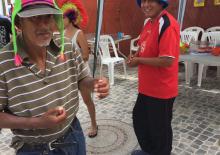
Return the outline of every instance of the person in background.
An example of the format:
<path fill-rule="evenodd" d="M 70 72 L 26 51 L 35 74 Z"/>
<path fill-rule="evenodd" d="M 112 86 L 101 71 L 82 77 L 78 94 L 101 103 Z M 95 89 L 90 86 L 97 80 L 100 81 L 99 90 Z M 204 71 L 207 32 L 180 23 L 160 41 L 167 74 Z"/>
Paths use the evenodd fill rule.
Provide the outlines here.
<path fill-rule="evenodd" d="M 82 4 L 80 0 L 61 0 L 57 1 L 57 3 L 60 8 L 63 12 L 64 22 L 65 33 L 65 37 L 71 39 L 74 48 L 75 48 L 81 52 L 82 56 L 82 57 L 88 68 L 89 68 L 88 62 L 89 58 L 89 53 L 88 44 L 85 36 L 83 32 L 80 28 L 82 27 L 86 27 L 88 19 L 88 16 L 85 9 Z M 82 90 L 81 89 L 81 93 L 83 100 L 87 107 L 91 120 L 91 126 L 87 135 L 91 138 L 97 136 L 98 130 L 98 128 L 96 120 L 96 116 L 95 105 L 91 96 L 91 92 L 86 89 Z"/>
<path fill-rule="evenodd" d="M 0 15 L 0 49 L 2 48 L 9 43 L 11 39 L 10 38 L 12 37 L 10 37 L 12 33 L 11 30 L 11 23 L 10 19 L 4 16 Z"/>
<path fill-rule="evenodd" d="M 0 49 L 2 48 L 10 42 L 11 34 L 12 34 L 11 29 L 11 22 L 9 18 L 5 16 L 1 15 L 0 16 Z M 1 133 L 1 128 L 0 131 Z"/>
<path fill-rule="evenodd" d="M 85 138 L 79 121 L 76 116 L 79 108 L 79 98 L 78 91 L 82 89 L 87 89 L 91 92 L 96 92 L 96 96 L 100 99 L 106 97 L 109 93 L 109 85 L 107 79 L 103 77 L 95 79 L 90 76 L 86 66 L 79 52 L 72 49 L 72 44 L 68 40 L 64 40 L 63 15 L 61 10 L 57 6 L 53 0 L 16 0 L 14 9 L 12 15 L 12 42 L 3 48 L 0 53 L 0 128 L 10 128 L 14 135 L 11 146 L 15 149 L 17 155 L 86 155 Z M 59 38 L 53 38 L 54 21 L 56 23 L 60 33 Z M 16 35 L 15 24 L 21 32 Z"/>
<path fill-rule="evenodd" d="M 172 148 L 172 129 L 171 125 L 173 104 L 178 93 L 178 61 L 179 53 L 180 33 L 180 29 L 178 23 L 174 17 L 167 12 L 165 8 L 169 5 L 167 0 L 137 0 L 138 4 L 147 18 L 151 18 L 147 22 L 142 31 L 138 42 L 139 50 L 135 55 L 130 55 L 126 63 L 131 67 L 135 67 L 138 66 L 138 84 L 139 82 L 138 90 L 139 92 L 136 103 L 133 110 L 133 122 L 134 130 L 141 148 L 141 150 L 134 150 L 131 155 L 170 155 Z"/>

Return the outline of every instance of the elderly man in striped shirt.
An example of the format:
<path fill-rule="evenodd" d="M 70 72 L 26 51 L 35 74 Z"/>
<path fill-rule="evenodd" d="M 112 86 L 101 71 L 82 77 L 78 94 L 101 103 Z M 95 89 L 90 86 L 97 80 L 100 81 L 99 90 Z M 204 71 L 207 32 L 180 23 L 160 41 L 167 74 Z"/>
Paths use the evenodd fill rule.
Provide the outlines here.
<path fill-rule="evenodd" d="M 86 66 L 83 62 L 79 52 L 73 51 L 71 43 L 64 41 L 63 34 L 61 39 L 52 40 L 52 30 L 55 22 L 62 35 L 63 33 L 62 13 L 56 6 L 52 0 L 16 0 L 12 20 L 12 24 L 13 38 L 13 43 L 4 47 L 0 54 L 0 128 L 10 128 L 15 136 L 12 142 L 12 147 L 15 148 L 17 155 L 45 154 L 54 155 L 85 155 L 85 139 L 79 122 L 76 117 L 79 105 L 78 89 L 88 89 L 97 92 L 98 98 L 103 98 L 107 96 L 109 91 L 109 84 L 105 78 L 98 79 L 94 79 L 89 76 Z M 15 25 L 23 32 L 17 36 L 14 29 Z"/>

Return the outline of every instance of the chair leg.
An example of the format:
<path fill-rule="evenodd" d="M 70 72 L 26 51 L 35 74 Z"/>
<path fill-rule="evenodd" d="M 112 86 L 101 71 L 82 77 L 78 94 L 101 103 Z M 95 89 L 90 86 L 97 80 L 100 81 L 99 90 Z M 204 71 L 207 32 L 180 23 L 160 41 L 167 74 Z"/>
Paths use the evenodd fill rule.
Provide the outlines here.
<path fill-rule="evenodd" d="M 109 79 L 110 85 L 114 85 L 114 64 L 110 63 L 108 66 Z"/>
<path fill-rule="evenodd" d="M 103 75 L 103 70 L 102 72 L 103 64 L 101 62 L 100 65 L 101 63 L 100 68 L 100 73 L 99 74 L 101 78 Z"/>
<path fill-rule="evenodd" d="M 186 84 L 190 85 L 188 84 L 190 84 L 191 72 L 192 63 L 186 61 L 184 62 L 185 68 L 185 76 Z"/>
<path fill-rule="evenodd" d="M 194 70 L 195 72 L 194 68 L 195 64 L 193 63 L 189 63 L 188 61 L 189 69 L 190 75 L 189 73 L 190 77 L 191 78 L 192 78 L 194 74 Z"/>
<path fill-rule="evenodd" d="M 201 87 L 202 78 L 203 72 L 204 64 L 199 64 L 198 75 L 198 81 L 197 86 L 200 87 Z"/>
<path fill-rule="evenodd" d="M 114 64 L 112 62 L 111 67 L 111 76 L 112 80 L 110 81 L 112 81 L 112 85 L 114 85 Z"/>
<path fill-rule="evenodd" d="M 125 78 L 127 78 L 126 65 L 125 61 L 123 61 L 123 65 Z"/>
<path fill-rule="evenodd" d="M 203 71 L 203 78 L 206 78 L 207 74 L 208 66 L 204 66 Z"/>
<path fill-rule="evenodd" d="M 108 69 L 108 72 L 109 82 L 111 86 L 111 81 L 112 83 L 111 78 L 111 71 L 110 66 L 111 68 L 110 64 L 107 65 Z"/>
<path fill-rule="evenodd" d="M 217 77 L 220 77 L 220 66 L 217 66 Z"/>
<path fill-rule="evenodd" d="M 194 76 L 197 75 L 197 64 L 193 63 L 192 66 L 192 70 L 193 68 L 191 76 L 192 77 Z"/>

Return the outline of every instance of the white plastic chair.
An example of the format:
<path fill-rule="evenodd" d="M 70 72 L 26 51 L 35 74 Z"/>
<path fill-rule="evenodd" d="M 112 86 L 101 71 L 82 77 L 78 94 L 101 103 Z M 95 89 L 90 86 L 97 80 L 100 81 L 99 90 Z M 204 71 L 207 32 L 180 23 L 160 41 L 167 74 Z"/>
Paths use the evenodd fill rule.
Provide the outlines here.
<path fill-rule="evenodd" d="M 190 44 L 190 42 L 195 41 L 197 41 L 198 36 L 197 38 L 197 32 L 189 31 L 183 31 L 180 33 L 181 39 L 181 41 L 185 43 Z"/>
<path fill-rule="evenodd" d="M 220 31 L 220 26 L 215 26 L 217 27 L 211 27 L 207 29 L 206 28 L 206 32 L 211 32 Z"/>
<path fill-rule="evenodd" d="M 217 44 L 220 40 L 220 31 L 211 31 L 209 32 L 205 32 L 201 40 L 204 41 L 208 41 L 214 43 L 213 46 L 216 46 Z"/>
<path fill-rule="evenodd" d="M 103 65 L 107 65 L 108 67 L 109 80 L 111 85 L 114 85 L 114 67 L 117 63 L 118 64 L 122 63 L 123 64 L 125 79 L 127 75 L 126 70 L 126 63 L 124 58 L 118 56 L 117 50 L 115 46 L 114 41 L 112 37 L 108 35 L 101 35 L 100 38 L 99 44 L 100 48 L 99 52 L 101 60 L 101 64 L 100 73 L 102 70 Z M 112 49 L 114 53 L 114 57 L 112 57 L 110 53 L 110 49 Z"/>
<path fill-rule="evenodd" d="M 189 62 L 184 60 L 183 58 L 182 60 L 181 54 L 179 60 L 179 61 L 184 63 L 185 71 L 185 76 L 186 84 L 190 84 L 190 79 L 193 75 L 195 70 L 195 66 L 194 63 Z M 199 38 L 197 36 L 197 32 L 189 31 L 183 31 L 180 33 L 181 41 L 181 42 L 185 43 L 190 44 L 190 42 L 194 41 L 198 41 L 195 39 Z"/>
<path fill-rule="evenodd" d="M 206 33 L 202 38 L 203 41 L 211 39 L 209 40 L 212 40 L 212 38 L 208 38 L 207 36 L 207 32 L 218 32 L 216 33 L 217 35 L 219 31 L 220 33 L 220 26 L 214 26 L 216 27 L 211 27 L 205 30 L 207 31 L 205 31 Z M 217 67 L 217 77 L 220 77 L 220 67 Z M 206 65 L 204 69 L 206 71 L 203 72 L 203 76 L 206 77 L 206 73 L 207 67 Z M 211 33 L 211 34 L 215 36 L 215 35 Z M 219 42 L 218 40 L 217 42 Z M 218 36 L 219 38 L 219 35 Z"/>
<path fill-rule="evenodd" d="M 203 28 L 194 26 L 195 27 L 189 27 L 183 30 L 183 31 L 188 32 L 196 32 L 197 33 L 197 37 L 195 39 L 196 41 L 199 40 L 199 36 L 200 34 L 203 35 L 204 31 L 204 29 Z"/>
<path fill-rule="evenodd" d="M 214 47 L 218 44 L 216 43 L 220 43 L 220 31 L 212 31 L 210 32 L 205 32 L 202 38 L 202 41 L 207 41 L 212 42 Z M 206 76 L 207 68 L 209 65 L 209 64 L 207 64 L 199 63 L 199 67 L 198 80 L 198 85 L 200 88 L 202 80 L 202 75 L 205 79 Z M 218 65 L 217 68 L 217 77 L 220 77 L 220 68 Z M 210 65 L 210 66 L 214 66 L 212 65 Z"/>
<path fill-rule="evenodd" d="M 138 51 L 139 47 L 139 46 L 134 43 L 137 42 L 139 40 L 140 36 L 138 36 L 138 37 L 131 40 L 130 45 L 130 56 L 134 50 L 135 52 Z"/>
<path fill-rule="evenodd" d="M 131 55 L 133 50 L 134 52 L 138 51 L 139 47 L 136 43 L 138 41 L 140 37 L 140 34 L 139 36 L 131 40 L 130 45 L 130 53 Z M 147 18 L 146 20 L 145 18 L 144 25 L 146 25 L 146 24 L 150 19 L 151 18 Z"/>

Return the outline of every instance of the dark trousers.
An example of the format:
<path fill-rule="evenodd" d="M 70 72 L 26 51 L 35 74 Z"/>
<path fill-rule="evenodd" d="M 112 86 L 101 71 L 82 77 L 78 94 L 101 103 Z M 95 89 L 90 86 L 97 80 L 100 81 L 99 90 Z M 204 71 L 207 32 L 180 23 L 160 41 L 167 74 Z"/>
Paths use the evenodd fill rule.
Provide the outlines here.
<path fill-rule="evenodd" d="M 172 135 L 173 137 L 171 124 L 172 118 L 172 114 L 173 104 L 175 100 L 175 98 L 167 99 L 159 99 L 143 95 L 144 94 L 138 94 L 138 97 L 135 106 L 133 110 L 133 120 L 134 130 L 141 148 L 143 151 L 151 155 L 169 155 L 171 154 L 172 146 Z"/>

